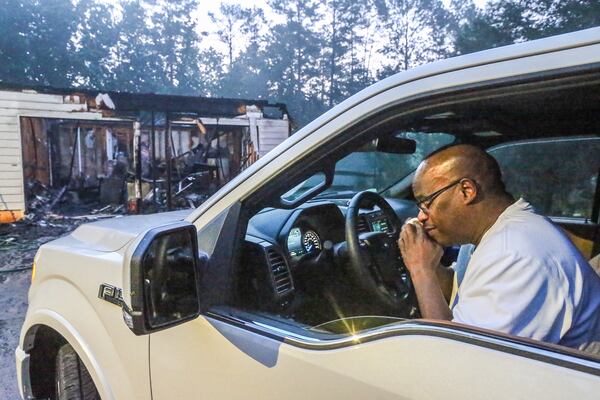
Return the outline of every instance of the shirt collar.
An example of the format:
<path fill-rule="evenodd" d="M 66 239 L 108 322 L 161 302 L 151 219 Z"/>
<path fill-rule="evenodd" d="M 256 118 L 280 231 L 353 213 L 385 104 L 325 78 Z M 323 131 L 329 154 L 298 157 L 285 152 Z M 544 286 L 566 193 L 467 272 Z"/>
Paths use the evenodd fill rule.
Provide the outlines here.
<path fill-rule="evenodd" d="M 481 239 L 479 243 L 480 244 L 484 241 L 486 237 L 498 227 L 502 221 L 515 213 L 522 212 L 522 211 L 529 212 L 534 212 L 534 210 L 530 203 L 525 200 L 521 197 L 516 201 L 505 209 L 498 217 L 494 223 L 484 234 Z"/>

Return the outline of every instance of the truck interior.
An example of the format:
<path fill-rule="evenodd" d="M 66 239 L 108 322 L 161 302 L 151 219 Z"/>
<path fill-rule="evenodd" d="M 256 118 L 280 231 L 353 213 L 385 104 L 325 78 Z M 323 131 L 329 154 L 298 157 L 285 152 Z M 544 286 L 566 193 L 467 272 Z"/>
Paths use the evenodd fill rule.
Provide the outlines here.
<path fill-rule="evenodd" d="M 508 191 L 517 199 L 524 196 L 538 212 L 549 217 L 562 228 L 590 262 L 596 265 L 600 251 L 600 72 L 596 69 L 585 74 L 566 71 L 550 76 L 537 76 L 517 82 L 495 82 L 479 87 L 466 87 L 452 93 L 415 101 L 382 111 L 332 139 L 262 187 L 244 201 L 238 229 L 240 233 L 227 304 L 211 304 L 212 313 L 268 326 L 305 336 L 331 338 L 351 335 L 385 325 L 419 318 L 417 303 L 395 242 L 400 228 L 406 219 L 418 215 L 411 186 L 413 172 L 423 157 L 441 146 L 453 143 L 471 143 L 486 149 L 499 162 Z M 455 260 L 458 248 L 447 248 L 442 262 L 449 265 Z"/>

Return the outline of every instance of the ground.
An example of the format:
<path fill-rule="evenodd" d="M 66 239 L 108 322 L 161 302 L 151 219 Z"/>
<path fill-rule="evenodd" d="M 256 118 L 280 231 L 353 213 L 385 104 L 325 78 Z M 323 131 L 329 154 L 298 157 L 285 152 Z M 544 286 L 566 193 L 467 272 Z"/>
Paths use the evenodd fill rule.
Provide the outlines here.
<path fill-rule="evenodd" d="M 28 304 L 27 295 L 31 279 L 31 268 L 34 256 L 39 246 L 71 231 L 83 222 L 100 217 L 96 216 L 82 217 L 66 217 L 61 215 L 45 214 L 14 224 L 0 225 L 0 400 L 20 400 L 17 383 L 14 351 L 18 344 L 21 326 L 24 319 Z"/>

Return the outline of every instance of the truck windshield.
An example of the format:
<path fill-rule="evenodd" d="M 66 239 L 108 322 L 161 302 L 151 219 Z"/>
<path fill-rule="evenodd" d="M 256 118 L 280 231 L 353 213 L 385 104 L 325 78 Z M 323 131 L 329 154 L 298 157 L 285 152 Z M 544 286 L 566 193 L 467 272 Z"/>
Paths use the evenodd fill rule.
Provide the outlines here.
<path fill-rule="evenodd" d="M 394 134 L 398 137 L 416 140 L 416 151 L 411 154 L 394 154 L 375 151 L 372 146 L 365 146 L 341 159 L 336 163 L 334 179 L 332 185 L 326 190 L 314 198 L 316 199 L 331 198 L 350 198 L 359 191 L 370 190 L 380 193 L 403 179 L 415 170 L 423 158 L 435 150 L 454 141 L 455 136 L 445 133 L 429 133 L 407 132 L 400 131 Z M 310 185 L 310 179 L 304 183 Z"/>

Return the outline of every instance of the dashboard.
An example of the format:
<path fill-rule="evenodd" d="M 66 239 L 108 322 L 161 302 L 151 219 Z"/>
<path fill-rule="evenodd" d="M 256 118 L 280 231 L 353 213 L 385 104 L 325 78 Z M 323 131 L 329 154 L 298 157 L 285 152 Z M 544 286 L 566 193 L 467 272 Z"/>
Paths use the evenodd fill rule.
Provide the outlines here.
<path fill-rule="evenodd" d="M 244 267 L 240 284 L 244 286 L 241 291 L 245 293 L 241 302 L 251 308 L 265 310 L 293 310 L 299 307 L 294 303 L 302 303 L 303 294 L 312 291 L 322 290 L 324 285 L 344 285 L 345 267 L 338 263 L 345 261 L 333 256 L 331 249 L 345 242 L 345 228 L 348 200 L 330 200 L 319 202 L 308 202 L 295 209 L 284 209 L 268 208 L 262 210 L 251 218 L 248 224 L 245 241 L 245 250 L 242 256 Z M 387 232 L 392 228 L 389 220 L 379 208 L 360 210 L 356 226 L 358 233 L 373 232 Z M 417 214 L 417 210 L 413 202 L 393 199 L 386 199 L 400 219 L 404 220 Z"/>
<path fill-rule="evenodd" d="M 292 258 L 300 257 L 304 255 L 320 252 L 323 248 L 324 241 L 329 240 L 328 238 L 322 238 L 318 232 L 324 232 L 321 222 L 317 221 L 318 225 L 313 225 L 304 222 L 304 215 L 300 215 L 287 235 L 286 243 L 288 255 Z M 357 229 L 359 233 L 368 232 L 388 232 L 390 228 L 389 220 L 385 216 L 381 210 L 369 211 L 365 211 L 359 215 L 358 224 Z M 321 213 L 320 209 L 314 211 Z M 322 210 L 322 212 L 327 212 L 327 210 Z"/>
<path fill-rule="evenodd" d="M 332 244 L 344 241 L 345 237 L 345 233 L 344 229 L 345 219 L 341 209 L 336 205 L 332 203 L 324 203 L 320 204 L 316 204 L 310 207 L 303 207 L 294 211 L 286 222 L 282 227 L 275 239 L 287 257 L 293 268 L 304 259 L 312 257 L 320 253 L 325 246 L 326 241 Z"/>
<path fill-rule="evenodd" d="M 369 231 L 374 232 L 388 232 L 391 228 L 389 221 L 381 210 L 374 210 L 376 211 L 365 212 L 359 215 L 359 224 L 358 228 L 359 232 L 365 232 Z"/>
<path fill-rule="evenodd" d="M 250 219 L 247 231 L 247 237 L 258 238 L 263 240 L 276 247 L 291 261 L 306 255 L 320 252 L 325 242 L 329 241 L 335 244 L 345 241 L 345 215 L 348 201 L 336 201 L 306 203 L 295 209 L 289 210 L 270 208 L 264 209 Z M 357 229 L 360 233 L 367 232 L 387 232 L 390 228 L 389 222 L 381 210 L 377 209 L 361 209 L 357 222 Z M 413 202 L 394 199 L 386 199 L 401 220 L 416 216 L 418 212 Z"/>

